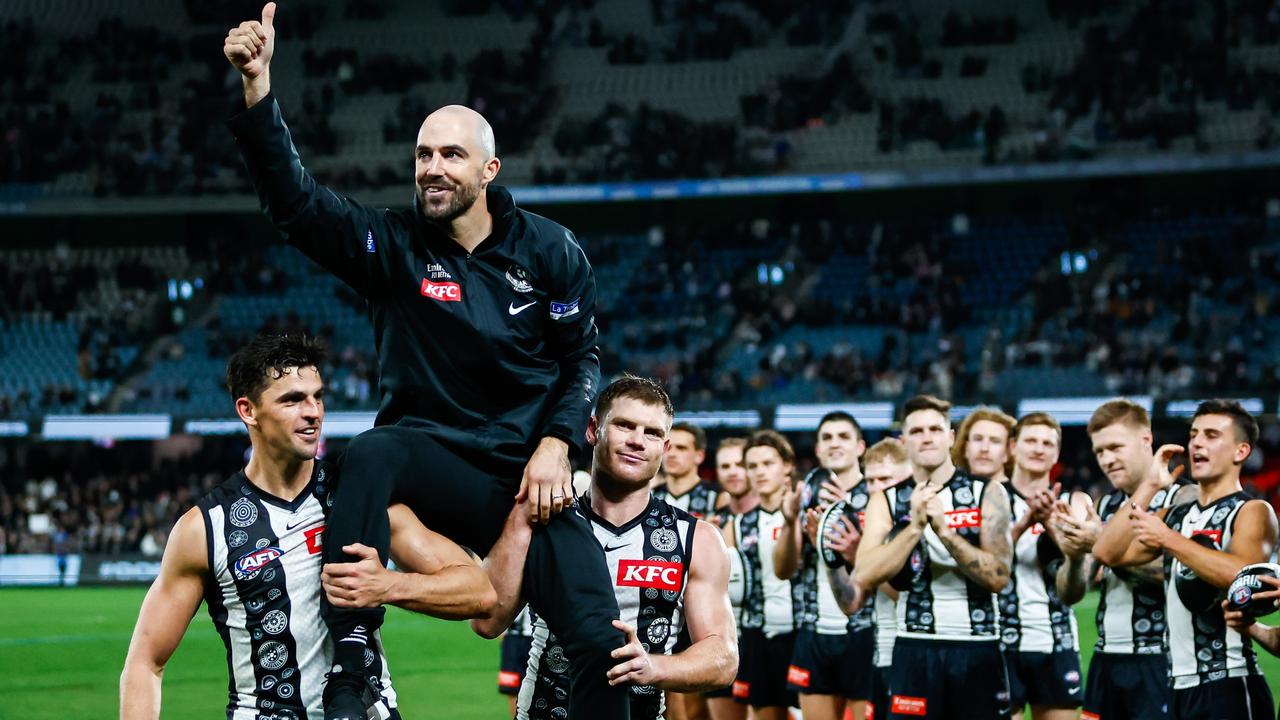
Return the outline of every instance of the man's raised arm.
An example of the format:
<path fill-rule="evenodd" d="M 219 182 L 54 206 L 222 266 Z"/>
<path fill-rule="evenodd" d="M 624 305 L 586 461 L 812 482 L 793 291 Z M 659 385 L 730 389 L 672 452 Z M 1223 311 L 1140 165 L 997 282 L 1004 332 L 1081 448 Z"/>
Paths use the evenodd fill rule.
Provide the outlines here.
<path fill-rule="evenodd" d="M 284 238 L 367 299 L 378 289 L 372 278 L 379 275 L 377 246 L 390 240 L 384 212 L 370 210 L 318 183 L 304 168 L 276 100 L 271 93 L 270 64 L 275 49 L 276 33 L 274 26 L 275 2 L 265 4 L 260 21 L 246 21 L 230 31 L 224 41 L 224 56 L 242 75 L 246 108 L 228 121 L 265 213 Z"/>

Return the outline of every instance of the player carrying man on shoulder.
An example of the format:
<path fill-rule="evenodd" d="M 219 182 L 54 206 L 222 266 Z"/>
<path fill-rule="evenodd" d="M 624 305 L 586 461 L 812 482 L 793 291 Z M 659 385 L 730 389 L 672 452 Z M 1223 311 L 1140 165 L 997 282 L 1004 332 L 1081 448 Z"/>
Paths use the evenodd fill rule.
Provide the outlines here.
<path fill-rule="evenodd" d="M 373 549 L 359 544 L 343 549 L 362 558 L 359 562 L 320 568 L 327 512 L 339 479 L 339 465 L 315 459 L 324 419 L 323 385 L 318 371 L 326 356 L 322 345 L 301 336 L 261 336 L 237 352 L 229 362 L 226 383 L 253 447 L 248 465 L 200 500 L 176 522 L 162 559 L 160 573 L 144 599 L 121 678 L 121 720 L 150 720 L 160 716 L 161 674 L 203 599 L 225 645 L 230 683 L 227 720 L 321 717 L 321 692 L 333 659 L 333 645 L 316 611 L 323 589 L 337 606 L 354 607 L 391 603 L 417 612 L 454 619 L 486 616 L 495 602 L 493 589 L 480 565 L 451 541 L 424 528 L 409 510 L 399 505 L 391 507 L 391 553 L 400 565 L 420 574 L 398 573 L 385 569 Z M 375 634 L 360 667 L 381 687 L 376 704 L 382 717 L 399 717 L 379 636 Z"/>
<path fill-rule="evenodd" d="M 609 684 L 629 690 L 631 717 L 637 720 L 656 720 L 663 715 L 663 691 L 697 692 L 730 685 L 737 670 L 737 642 L 728 595 L 729 562 L 718 529 L 652 495 L 649 488 L 666 449 L 673 413 L 666 391 L 650 380 L 625 375 L 601 391 L 586 436 L 593 449 L 592 484 L 573 512 L 582 512 L 594 532 L 594 548 L 606 557 L 622 618 L 614 623 L 629 641 L 613 653 L 614 666 L 608 671 Z M 574 716 L 567 706 L 569 688 L 567 651 L 539 617 L 517 709 L 517 719 L 556 720 Z M 507 627 L 524 604 L 523 571 L 533 529 L 524 508 L 515 507 L 508 519 L 508 528 L 488 558 L 487 570 L 499 597 L 493 616 L 473 622 L 473 628 L 484 637 L 495 637 Z M 677 653 L 674 649 L 682 629 L 687 627 L 691 645 Z"/>
<path fill-rule="evenodd" d="M 1260 669 L 1249 637 L 1227 626 L 1218 600 L 1243 566 L 1270 560 L 1277 538 L 1277 517 L 1269 504 L 1242 491 L 1240 469 L 1254 448 L 1259 432 L 1255 419 L 1236 401 L 1212 400 L 1201 403 L 1193 417 L 1188 446 L 1162 445 L 1143 480 L 1126 504 L 1105 524 L 1092 551 L 1099 561 L 1113 568 L 1137 567 L 1164 557 L 1165 596 L 1174 720 L 1188 720 L 1212 717 L 1270 720 L 1274 715 L 1271 694 Z M 1198 501 L 1149 511 L 1157 494 L 1172 488 L 1177 474 L 1168 470 L 1169 461 L 1182 452 L 1188 454 L 1192 480 L 1198 485 Z"/>

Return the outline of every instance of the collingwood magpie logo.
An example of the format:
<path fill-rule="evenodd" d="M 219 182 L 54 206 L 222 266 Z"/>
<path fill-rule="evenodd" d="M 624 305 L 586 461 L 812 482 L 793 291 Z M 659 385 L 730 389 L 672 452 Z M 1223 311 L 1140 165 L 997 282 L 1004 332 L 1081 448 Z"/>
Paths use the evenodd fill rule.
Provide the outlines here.
<path fill-rule="evenodd" d="M 515 291 L 523 293 L 531 292 L 534 289 L 529 281 L 527 272 L 518 265 L 512 265 L 506 270 L 505 277 Z"/>

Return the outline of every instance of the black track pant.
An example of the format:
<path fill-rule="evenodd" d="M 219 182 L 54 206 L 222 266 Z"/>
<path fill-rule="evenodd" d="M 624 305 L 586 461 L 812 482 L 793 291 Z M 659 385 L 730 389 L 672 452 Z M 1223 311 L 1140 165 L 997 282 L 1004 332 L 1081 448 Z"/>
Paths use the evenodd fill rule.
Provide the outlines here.
<path fill-rule="evenodd" d="M 522 468 L 513 469 L 511 478 L 480 469 L 416 428 L 401 426 L 381 426 L 353 438 L 342 461 L 341 478 L 325 529 L 324 562 L 349 562 L 357 559 L 340 552 L 343 546 L 358 542 L 377 548 L 385 564 L 390 542 L 390 528 L 386 508 L 400 502 L 414 510 L 425 526 L 484 556 L 497 540 L 513 504 Z M 620 616 L 603 552 L 585 518 L 567 510 L 544 528 L 535 529 L 525 568 L 523 593 L 560 641 L 572 663 L 570 718 L 629 719 L 628 692 L 624 686 L 610 687 L 605 674 L 615 664 L 609 654 L 626 640 L 610 623 Z M 341 609 L 325 602 L 321 612 L 335 642 L 349 635 L 357 625 L 364 625 L 369 634 L 383 623 L 384 608 Z"/>

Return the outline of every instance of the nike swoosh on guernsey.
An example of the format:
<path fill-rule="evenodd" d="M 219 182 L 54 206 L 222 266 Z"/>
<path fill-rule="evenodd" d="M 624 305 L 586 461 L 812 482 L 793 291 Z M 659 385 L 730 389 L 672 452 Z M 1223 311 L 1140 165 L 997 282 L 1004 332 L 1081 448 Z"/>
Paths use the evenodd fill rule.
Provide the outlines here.
<path fill-rule="evenodd" d="M 627 546 L 625 543 L 620 545 L 614 546 L 607 546 L 603 549 L 607 552 L 606 553 L 625 548 Z"/>
<path fill-rule="evenodd" d="M 290 531 L 301 525 L 302 525 L 314 522 L 314 519 L 308 519 L 292 523 L 288 523 L 285 530 Z"/>
<path fill-rule="evenodd" d="M 508 310 L 509 314 L 513 316 L 518 314 L 524 310 L 536 304 L 536 301 L 517 307 L 516 307 L 513 302 L 510 304 Z"/>

